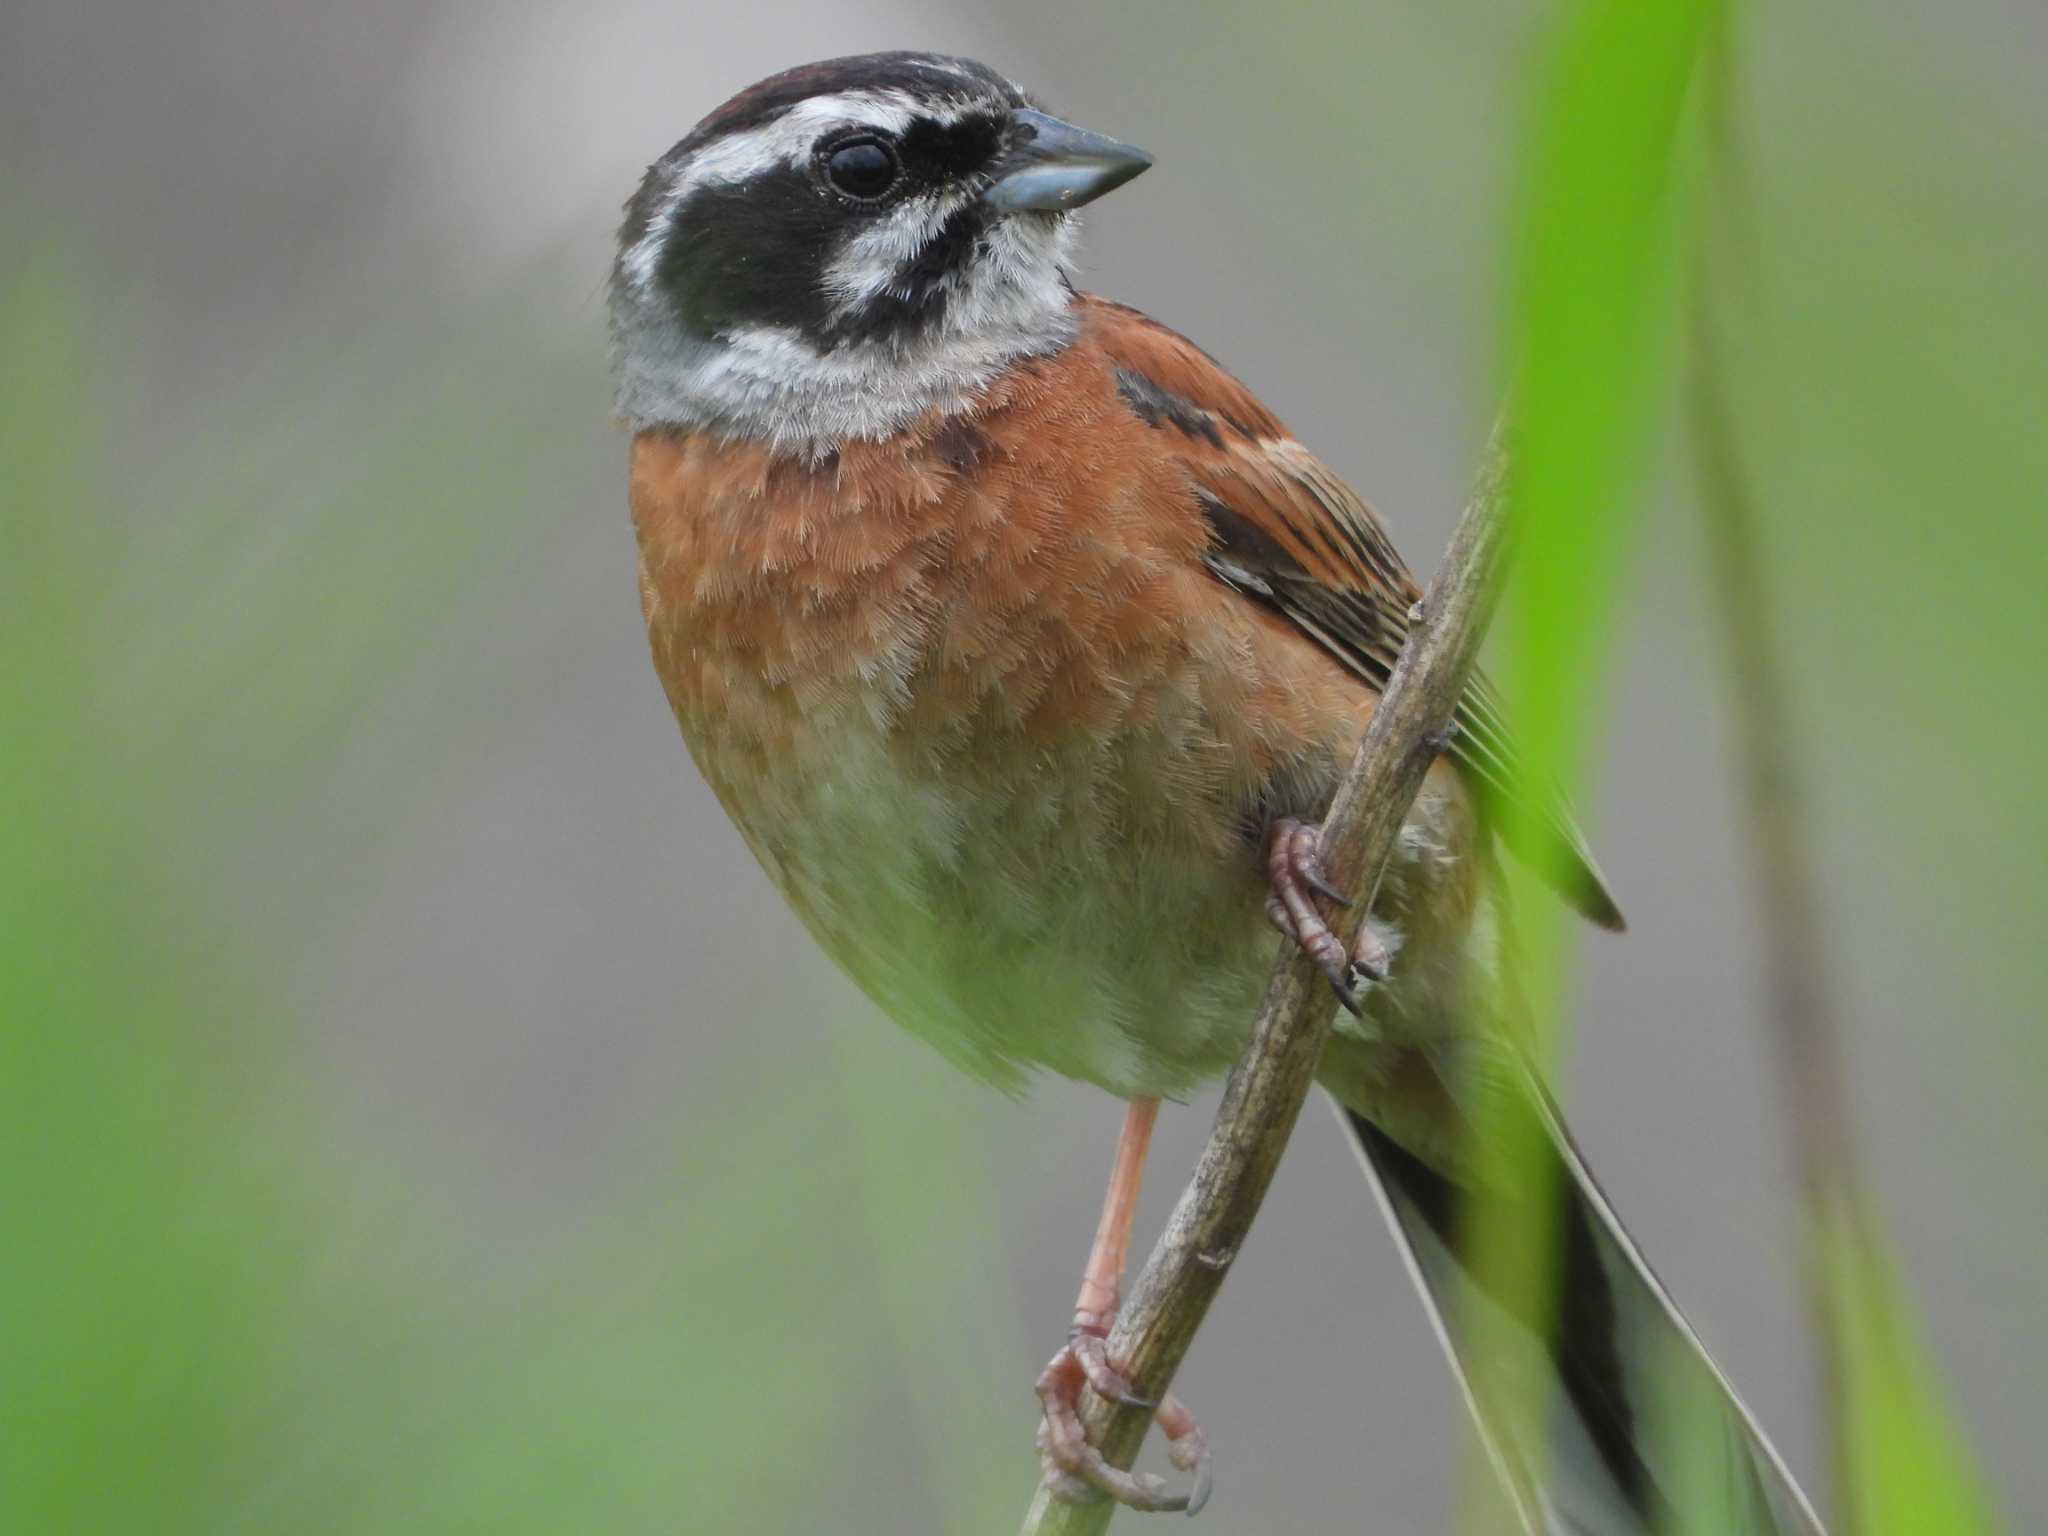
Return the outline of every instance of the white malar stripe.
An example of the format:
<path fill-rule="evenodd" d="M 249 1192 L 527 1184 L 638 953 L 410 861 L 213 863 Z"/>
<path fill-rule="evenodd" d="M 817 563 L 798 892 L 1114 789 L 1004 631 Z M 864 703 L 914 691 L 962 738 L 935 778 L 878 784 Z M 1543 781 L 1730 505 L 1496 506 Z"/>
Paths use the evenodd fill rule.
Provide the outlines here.
<path fill-rule="evenodd" d="M 918 257 L 954 214 L 980 195 L 973 189 L 962 189 L 914 199 L 901 204 L 889 217 L 855 232 L 823 271 L 823 288 L 840 316 L 850 315 L 872 299 L 887 294 L 898 281 L 904 268 Z"/>
<path fill-rule="evenodd" d="M 819 349 L 788 328 L 739 326 L 712 336 L 688 333 L 658 295 L 646 289 L 621 295 L 624 309 L 614 312 L 619 414 L 633 424 L 699 427 L 815 457 L 847 441 L 885 438 L 926 412 L 963 410 L 1004 366 L 1022 357 L 1054 352 L 1072 339 L 1076 325 L 1065 275 L 1076 236 L 1074 219 L 1001 218 L 987 232 L 984 245 L 953 280 L 943 318 L 932 332 L 907 345 L 892 339 Z M 900 262 L 881 275 L 892 242 L 880 240 L 859 259 L 840 258 L 836 280 L 848 289 L 894 279 Z M 913 231 L 908 223 L 898 229 L 892 248 L 901 250 Z"/>

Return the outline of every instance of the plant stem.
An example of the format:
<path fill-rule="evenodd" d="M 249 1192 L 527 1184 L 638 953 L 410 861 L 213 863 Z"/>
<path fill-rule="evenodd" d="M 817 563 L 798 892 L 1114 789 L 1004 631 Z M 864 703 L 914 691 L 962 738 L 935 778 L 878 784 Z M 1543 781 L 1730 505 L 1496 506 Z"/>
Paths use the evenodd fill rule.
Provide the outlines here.
<path fill-rule="evenodd" d="M 1765 314 L 1755 291 L 1736 295 L 1737 304 L 1717 304 L 1717 282 L 1739 273 L 1756 285 L 1761 266 L 1735 113 L 1732 40 L 1725 32 L 1709 52 L 1704 95 L 1711 205 L 1727 242 L 1718 262 L 1706 251 L 1694 276 L 1687 397 L 1711 574 L 1711 594 L 1734 706 L 1736 746 L 1755 915 L 1765 954 L 1767 1024 L 1778 1062 L 1779 1094 L 1800 1195 L 1800 1263 L 1818 1351 L 1834 1507 L 1845 1529 L 1857 1529 L 1842 1417 L 1850 1400 L 1842 1332 L 1834 1301 L 1835 1241 L 1868 1241 L 1837 1011 L 1827 966 L 1820 887 L 1813 860 L 1808 802 L 1800 774 L 1797 722 L 1785 682 L 1765 560 L 1759 554 L 1755 498 L 1739 451 L 1718 313 Z"/>
<path fill-rule="evenodd" d="M 1141 1397 L 1161 1400 L 1250 1229 L 1309 1090 L 1336 1005 L 1323 974 L 1291 944 L 1283 944 L 1248 1044 L 1228 1077 L 1214 1128 L 1190 1182 L 1123 1306 L 1106 1347 Z M 1323 822 L 1324 864 L 1337 885 L 1371 896 L 1429 766 L 1441 752 L 1491 614 L 1504 541 L 1502 506 L 1506 455 L 1502 431 L 1495 431 L 1476 487 L 1410 635 Z M 1129 1468 L 1150 1424 L 1150 1412 L 1087 1395 L 1081 1412 L 1091 1439 L 1113 1465 Z M 1117 1507 L 1106 1499 L 1072 1503 L 1041 1486 L 1024 1521 L 1021 1536 L 1100 1536 Z M 1344 909 L 1337 929 L 1349 946 L 1370 905 L 1362 898 Z"/>

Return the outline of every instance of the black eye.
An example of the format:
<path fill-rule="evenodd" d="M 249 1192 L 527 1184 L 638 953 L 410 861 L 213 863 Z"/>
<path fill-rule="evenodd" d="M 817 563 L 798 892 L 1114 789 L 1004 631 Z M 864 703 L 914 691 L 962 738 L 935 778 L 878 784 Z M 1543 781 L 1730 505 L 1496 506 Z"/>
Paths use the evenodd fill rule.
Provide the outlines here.
<path fill-rule="evenodd" d="M 888 192 L 899 176 L 899 165 L 893 149 L 882 141 L 871 138 L 861 138 L 839 144 L 829 152 L 825 164 L 827 178 L 836 189 L 848 196 L 864 200 L 878 199 Z"/>

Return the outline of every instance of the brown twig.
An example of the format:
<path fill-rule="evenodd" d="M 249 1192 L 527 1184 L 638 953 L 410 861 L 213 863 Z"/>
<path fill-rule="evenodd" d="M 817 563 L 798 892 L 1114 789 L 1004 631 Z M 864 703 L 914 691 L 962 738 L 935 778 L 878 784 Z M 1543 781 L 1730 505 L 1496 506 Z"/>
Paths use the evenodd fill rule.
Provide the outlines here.
<path fill-rule="evenodd" d="M 1321 971 L 1292 945 L 1283 945 L 1246 1049 L 1229 1074 L 1214 1128 L 1187 1188 L 1120 1312 L 1107 1349 L 1144 1399 L 1162 1399 L 1253 1222 L 1309 1090 L 1334 1013 L 1334 1000 Z M 1428 768 L 1441 751 L 1490 617 L 1503 544 L 1502 487 L 1506 455 L 1499 431 L 1411 635 L 1324 820 L 1324 859 L 1332 878 L 1346 890 L 1373 891 Z M 1082 1414 L 1091 1438 L 1113 1465 L 1129 1468 L 1151 1423 L 1148 1411 L 1088 1396 Z M 1106 1500 L 1073 1503 L 1041 1487 L 1025 1518 L 1021 1536 L 1100 1536 L 1116 1508 Z M 1360 899 L 1343 912 L 1339 935 L 1350 945 L 1370 903 Z"/>

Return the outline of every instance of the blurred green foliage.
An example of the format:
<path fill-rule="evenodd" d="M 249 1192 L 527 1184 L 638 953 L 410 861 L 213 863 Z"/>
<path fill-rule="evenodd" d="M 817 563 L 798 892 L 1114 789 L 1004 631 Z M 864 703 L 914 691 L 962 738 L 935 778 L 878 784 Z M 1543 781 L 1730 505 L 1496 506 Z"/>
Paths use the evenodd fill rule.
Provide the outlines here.
<path fill-rule="evenodd" d="M 1955 1053 L 1934 1030 L 1923 1045 L 1936 1080 L 1963 1070 L 1970 1094 L 2035 1095 L 2048 951 L 2036 937 L 2047 891 L 2048 803 L 2038 791 L 2048 715 L 2039 669 L 2048 633 L 2037 577 L 2048 560 L 2048 314 L 2040 301 L 2042 249 L 2048 246 L 2048 180 L 2027 171 L 2048 155 L 2048 129 L 1990 84 L 1943 72 L 1939 51 L 1882 31 L 1867 35 L 1794 12 L 1769 22 L 1779 46 L 1754 49 L 1745 103 L 1766 247 L 1732 331 L 1744 384 L 1738 406 L 1750 468 L 1762 495 L 1785 618 L 1832 849 L 1855 852 L 1854 826 L 1888 829 L 1866 872 L 1887 887 L 1939 979 L 1928 1000 L 1938 1017 L 1966 1020 L 1972 1048 Z M 1828 70 L 1800 67 L 1827 55 Z"/>
<path fill-rule="evenodd" d="M 987 1279 L 958 1255 L 994 1248 L 967 1108 L 923 1079 L 942 1068 L 849 1044 L 836 1071 L 742 1084 L 688 1124 L 674 1150 L 514 1267 L 374 1149 L 329 1146 L 278 982 L 298 946 L 324 943 L 313 902 L 253 943 L 191 900 L 182 873 L 198 837 L 267 838 L 303 803 L 308 779 L 421 646 L 530 535 L 523 485 L 549 442 L 511 387 L 480 401 L 426 377 L 354 462 L 292 479 L 293 506 L 320 509 L 282 548 L 268 537 L 275 467 L 229 459 L 208 465 L 201 495 L 146 529 L 103 518 L 105 440 L 87 359 L 99 354 L 65 251 L 47 250 L 8 273 L 0 297 L 0 687 L 6 695 L 0 814 L 0 1223 L 11 1237 L 0 1285 L 0 1531 L 53 1533 L 799 1530 L 829 1522 L 858 1466 L 848 1418 L 899 1407 L 912 1417 L 921 1464 L 900 1469 L 898 1503 L 910 1523 L 961 1529 L 1029 1484 L 1024 1394 L 992 1394 L 959 1302 Z M 956 1357 L 925 1363 L 926 1335 L 953 1327 L 963 1338 Z M 150 561 L 147 545 L 169 537 L 218 558 Z M 323 872 L 339 888 L 363 875 L 343 864 Z"/>
<path fill-rule="evenodd" d="M 2021 689 L 2028 701 L 2000 721 L 2006 762 L 2040 764 L 2043 691 L 2011 673 L 2032 670 L 2048 636 L 2040 608 L 1971 534 L 2048 553 L 2039 522 L 2026 516 L 2045 485 L 2041 354 L 1970 332 L 2017 318 L 1978 288 L 1958 303 L 1954 269 L 2001 253 L 1957 208 L 1955 243 L 1925 236 L 1818 250 L 1796 236 L 1805 209 L 1747 229 L 1735 329 L 1746 349 L 1730 409 L 1769 447 L 1756 452 L 1773 562 L 1808 540 L 1806 577 L 1757 596 L 1765 606 L 1798 594 L 1790 632 L 1807 642 L 1818 615 L 1886 631 L 1843 659 L 1858 691 L 1874 689 L 1869 750 L 1910 766 L 1899 800 L 1931 809 L 1907 836 L 1950 836 L 1942 781 L 1957 765 L 1927 758 L 1941 704 Z M 1622 565 L 1655 435 L 1671 396 L 1673 342 L 1690 291 L 1676 279 L 1681 243 L 1702 237 L 1727 252 L 1726 205 L 1701 213 L 1698 158 L 1680 132 L 1703 46 L 1729 24 L 1717 5 L 1689 0 L 1646 6 L 1590 0 L 1572 9 L 1545 72 L 1522 191 L 1522 234 L 1510 308 L 1518 432 L 1512 497 L 1517 559 L 1504 626 L 1507 694 L 1536 776 L 1572 782 L 1588 756 Z M 1841 1518 L 1868 1532 L 1992 1531 L 1991 1504 L 1920 1345 L 1912 1308 L 1872 1212 L 1839 1231 L 1823 1209 L 1802 1213 L 1824 1280 L 1817 1326 L 1840 1340 L 1839 1400 L 1823 1402 L 1846 1477 Z M 1554 1054 L 1564 1009 L 1566 938 L 1555 906 L 1539 896 L 1518 906 L 1531 955 L 1534 1019 Z M 1953 168 L 1904 143 L 1887 143 L 1903 160 L 1869 152 L 1892 136 L 1881 131 L 1840 165 L 1918 190 L 1954 183 Z M 1485 1234 L 1505 1284 L 1540 1235 L 1504 1206 Z M 1814 287 L 1787 304 L 1773 260 L 1822 256 Z M 1831 1169 L 1843 1204 L 1862 1209 L 1861 1169 Z M 1846 393 L 1869 393 L 1874 414 L 1850 424 L 1834 417 Z M 1783 477 L 1805 471 L 1841 482 L 1788 493 Z M 2009 270 L 1997 292 L 2021 305 L 2026 286 Z M 1973 528 L 1935 512 L 1966 507 L 1985 519 Z M 1883 272 L 1863 289 L 1854 276 L 1857 256 Z M 2032 912 L 2039 913 L 2038 839 L 2023 841 L 2034 855 Z M 1986 910 L 1979 891 L 1958 905 L 1973 921 Z M 1803 678 L 1810 663 L 1788 654 L 1778 664 Z M 1766 127 L 1759 137 L 1776 155 L 1787 143 Z"/>
<path fill-rule="evenodd" d="M 2001 1529 L 1975 1458 L 1946 1404 L 1946 1394 L 1922 1340 L 1913 1303 L 1899 1281 L 1895 1262 L 1878 1231 L 1837 1221 L 1818 1237 L 1828 1266 L 1829 1298 L 1845 1379 L 1836 1406 L 1841 1461 L 1849 1486 L 1843 1493 L 1856 1536 L 1969 1536 Z"/>
<path fill-rule="evenodd" d="M 1501 626 L 1502 686 L 1533 783 L 1572 783 L 1588 766 L 1629 546 L 1643 505 L 1644 469 L 1669 367 L 1675 208 L 1686 194 L 1676 151 L 1694 63 L 1719 11 L 1710 0 L 1633 4 L 1625 0 L 1590 0 L 1567 9 L 1539 69 L 1523 151 L 1507 319 L 1510 561 Z M 1477 1141 L 1495 1167 L 1489 1185 L 1516 1193 L 1477 1208 L 1475 1253 L 1497 1294 L 1522 1294 L 1521 1310 L 1539 1315 L 1559 1304 L 1546 1290 L 1556 1266 L 1536 1259 L 1557 1241 L 1545 1218 L 1552 1207 L 1526 1171 L 1549 1168 L 1536 1123 L 1482 1109 Z M 1568 912 L 1517 866 L 1511 870 L 1524 1017 L 1539 1057 L 1554 1070 L 1564 1044 Z M 1497 1528 L 1489 1469 L 1477 1453 L 1470 1458 L 1468 1529 Z M 1540 1417 L 1530 1399 L 1508 1411 L 1524 1421 Z M 1516 844 L 1541 847 L 1540 837 L 1522 834 Z M 1533 1377 L 1520 1391 L 1543 1390 Z"/>

